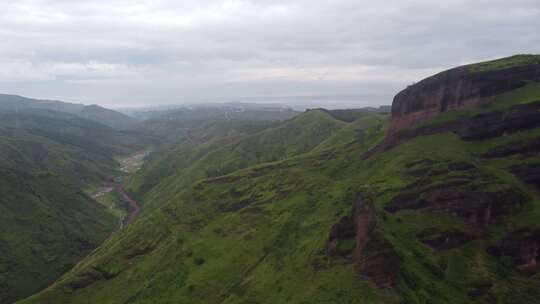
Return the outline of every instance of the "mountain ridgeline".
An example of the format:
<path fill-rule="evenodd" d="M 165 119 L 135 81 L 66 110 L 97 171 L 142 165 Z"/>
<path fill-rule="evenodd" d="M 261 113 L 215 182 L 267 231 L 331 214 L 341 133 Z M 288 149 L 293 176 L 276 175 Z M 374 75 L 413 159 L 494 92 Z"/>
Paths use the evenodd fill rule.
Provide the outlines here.
<path fill-rule="evenodd" d="M 316 108 L 287 120 L 265 124 L 227 120 L 213 120 L 181 127 L 174 144 L 158 148 L 138 172 L 127 181 L 127 187 L 144 205 L 138 221 L 108 239 L 49 288 L 19 303 L 402 303 L 535 303 L 540 296 L 540 154 L 540 56 L 520 55 L 498 60 L 456 68 L 423 80 L 399 93 L 394 100 L 390 116 L 382 109 L 328 111 Z M 159 124 L 161 130 L 174 135 L 173 124 Z"/>
<path fill-rule="evenodd" d="M 15 95 L 0 94 L 0 112 L 20 114 L 23 113 L 31 113 L 35 115 L 43 115 L 50 111 L 54 113 L 68 113 L 84 119 L 90 120 L 117 130 L 132 130 L 140 127 L 135 119 L 121 113 L 95 105 L 85 105 L 49 100 L 40 100 L 23 97 Z"/>

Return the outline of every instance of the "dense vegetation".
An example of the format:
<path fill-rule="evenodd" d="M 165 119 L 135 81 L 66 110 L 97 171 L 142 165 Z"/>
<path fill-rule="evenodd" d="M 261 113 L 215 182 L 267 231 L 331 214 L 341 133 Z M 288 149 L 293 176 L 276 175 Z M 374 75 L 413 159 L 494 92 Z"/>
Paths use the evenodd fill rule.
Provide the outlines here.
<path fill-rule="evenodd" d="M 127 131 L 119 131 L 70 114 L 50 111 L 19 114 L 11 113 L 0 113 L 0 204 L 0 246 L 2 254 L 0 258 L 0 303 L 10 303 L 18 298 L 25 297 L 46 287 L 102 242 L 117 226 L 118 220 L 103 207 L 92 200 L 82 189 L 106 179 L 113 173 L 117 165 L 113 157 L 143 148 L 151 142 L 150 138 Z"/>
<path fill-rule="evenodd" d="M 388 133 L 389 119 L 386 110 L 311 110 L 289 120 L 264 124 L 234 120 L 213 120 L 190 125 L 172 146 L 158 148 L 127 185 L 144 203 L 142 216 L 133 224 L 113 236 L 49 288 L 20 303 L 402 303 L 534 303 L 539 297 L 540 191 L 540 93 L 537 81 L 531 80 L 484 100 L 476 107 L 445 112 L 413 127 Z M 516 59 L 510 58 L 498 62 L 484 71 L 511 69 Z M 175 128 L 164 127 L 165 135 Z"/>
<path fill-rule="evenodd" d="M 347 212 L 350 207 L 348 202 L 341 202 L 337 205 L 343 185 L 332 183 L 334 179 L 341 175 L 342 165 L 330 160 L 335 156 L 350 158 L 340 150 L 335 151 L 321 148 L 324 152 L 293 158 L 288 157 L 311 151 L 327 140 L 332 140 L 345 151 L 358 151 L 354 147 L 362 146 L 367 147 L 382 137 L 385 117 L 374 114 L 372 123 L 345 123 L 334 118 L 321 110 L 312 110 L 279 126 L 243 138 L 237 143 L 214 148 L 215 158 L 234 157 L 236 151 L 244 151 L 238 159 L 261 153 L 270 160 L 281 157 L 289 160 L 258 166 L 220 177 L 213 177 L 194 184 L 197 179 L 205 177 L 190 177 L 187 170 L 175 170 L 175 175 L 160 182 L 155 193 L 163 193 L 161 184 L 177 182 L 185 186 L 174 191 L 172 201 L 180 203 L 182 208 L 170 203 L 162 195 L 154 194 L 155 202 L 150 195 L 145 196 L 144 204 L 156 203 L 165 207 L 147 215 L 134 225 L 105 244 L 94 256 L 89 264 L 81 264 L 83 272 L 68 283 L 68 288 L 76 293 L 84 286 L 104 283 L 112 289 L 101 294 L 87 288 L 89 294 L 81 296 L 80 301 L 110 301 L 114 297 L 121 303 L 133 297 L 142 286 L 126 281 L 127 277 L 142 278 L 147 275 L 143 270 L 155 268 L 156 282 L 153 278 L 147 283 L 158 289 L 151 291 L 145 291 L 135 299 L 151 301 L 158 298 L 160 303 L 177 302 L 197 302 L 189 293 L 195 293 L 203 297 L 206 293 L 210 298 L 201 298 L 201 302 L 219 298 L 218 290 L 210 291 L 236 277 L 240 277 L 266 255 L 278 254 L 276 246 L 283 246 L 281 255 L 286 255 L 292 240 L 287 240 L 291 232 L 300 233 L 302 229 L 291 222 L 304 221 L 306 226 L 314 225 L 308 238 L 325 239 L 318 229 L 326 230 L 333 223 L 340 212 Z M 333 190 L 337 196 L 330 205 L 313 208 L 319 200 L 318 196 L 327 197 L 327 187 L 338 187 Z M 305 271 L 300 272 L 296 268 L 282 273 L 301 284 Z M 198 278 L 188 285 L 186 281 L 188 273 L 200 273 Z M 272 138 L 277 150 L 266 149 L 272 145 L 264 146 L 264 139 Z M 204 163 L 209 167 L 223 164 L 208 157 Z M 154 164 L 151 160 L 141 172 L 146 175 Z M 311 253 L 313 242 L 298 258 Z M 210 222 L 215 221 L 204 231 L 197 231 Z M 328 283 L 334 280 L 329 273 L 324 280 Z M 273 210 L 269 214 L 264 209 L 267 204 Z M 105 262 L 96 256 L 108 256 L 112 253 Z M 107 281 L 100 282 L 102 276 L 111 278 Z M 274 273 L 273 279 L 280 278 L 280 274 Z M 325 167 L 325 174 L 321 174 L 321 165 Z M 194 192 L 198 192 L 197 197 L 190 197 Z M 290 284 L 290 293 L 296 287 Z M 191 242 L 200 243 L 192 248 Z M 243 287 L 230 286 L 235 290 Z M 292 148 L 287 156 L 287 147 Z M 57 297 L 52 301 L 63 301 Z M 179 155 L 178 160 L 187 158 Z M 284 141 L 281 146 L 278 138 Z M 335 281 L 336 285 L 344 283 Z M 91 294 L 96 295 L 86 299 Z"/>
<path fill-rule="evenodd" d="M 126 125 L 122 114 L 94 106 L 85 106 L 52 101 L 41 101 L 15 96 L 0 94 L 0 185 L 2 193 L 0 200 L 1 221 L 0 246 L 3 254 L 0 260 L 0 303 L 10 303 L 45 288 L 96 247 L 115 230 L 119 228 L 119 221 L 126 213 L 126 204 L 116 192 L 105 195 L 98 203 L 89 196 L 102 182 L 120 174 L 122 156 L 143 150 L 156 149 L 166 142 L 162 148 L 165 152 L 174 143 L 192 144 L 191 139 L 201 142 L 211 141 L 215 138 L 226 138 L 263 129 L 272 124 L 263 117 L 255 121 L 211 117 L 193 120 L 184 125 L 191 131 L 187 133 L 178 132 L 178 124 L 169 125 L 171 114 L 161 118 L 162 126 L 155 129 L 156 121 L 149 121 L 144 124 L 127 119 L 130 123 Z"/>
<path fill-rule="evenodd" d="M 128 185 L 128 189 L 139 197 L 146 196 L 141 200 L 145 205 L 160 204 L 185 187 L 200 179 L 221 176 L 253 165 L 285 159 L 335 144 L 345 144 L 354 141 L 356 136 L 364 129 L 370 126 L 381 122 L 385 115 L 373 114 L 368 118 L 349 123 L 336 119 L 323 110 L 311 110 L 301 115 L 277 125 L 270 125 L 258 132 L 260 124 L 255 122 L 227 121 L 218 123 L 219 128 L 214 128 L 215 122 L 203 125 L 202 130 L 197 129 L 191 130 L 191 137 L 196 139 L 185 141 L 171 150 L 160 154 L 152 160 L 138 173 L 133 177 Z M 196 134 L 205 134 L 205 136 L 196 136 Z"/>

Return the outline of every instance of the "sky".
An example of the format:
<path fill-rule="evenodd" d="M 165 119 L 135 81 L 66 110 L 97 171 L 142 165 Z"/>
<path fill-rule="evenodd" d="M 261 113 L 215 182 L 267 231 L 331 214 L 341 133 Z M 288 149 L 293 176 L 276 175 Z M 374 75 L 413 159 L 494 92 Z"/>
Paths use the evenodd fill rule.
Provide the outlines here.
<path fill-rule="evenodd" d="M 101 104 L 107 106 L 135 106 L 243 100 L 278 100 L 290 96 L 299 97 L 324 96 L 325 103 L 342 97 L 358 106 L 372 106 L 391 103 L 393 96 L 406 86 L 439 71 L 458 65 L 521 53 L 540 53 L 540 0 L 402 0 L 398 1 L 348 0 L 156 0 L 152 1 L 118 0 L 75 1 L 69 0 L 19 0 L 0 2 L 0 92 L 39 98 Z"/>

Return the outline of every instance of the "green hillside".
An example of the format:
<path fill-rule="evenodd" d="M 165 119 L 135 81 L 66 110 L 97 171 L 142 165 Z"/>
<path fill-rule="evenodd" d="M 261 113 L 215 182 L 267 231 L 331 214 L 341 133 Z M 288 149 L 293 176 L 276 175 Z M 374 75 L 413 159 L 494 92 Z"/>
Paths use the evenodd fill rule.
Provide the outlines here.
<path fill-rule="evenodd" d="M 540 242 L 540 156 L 540 95 L 530 89 L 534 82 L 498 96 L 479 109 L 449 111 L 418 127 L 387 136 L 388 121 L 380 114 L 356 116 L 352 113 L 314 110 L 257 133 L 208 142 L 156 155 L 132 182 L 132 190 L 142 196 L 147 212 L 136 223 L 109 239 L 51 287 L 21 303 L 405 303 L 535 303 L 540 296 L 539 246 Z"/>
<path fill-rule="evenodd" d="M 331 302 L 360 303 L 391 303 L 399 295 L 411 303 L 428 301 L 436 303 L 470 303 L 469 294 L 478 294 L 478 303 L 489 303 L 490 299 L 496 299 L 503 303 L 530 303 L 538 294 L 529 288 L 539 284 L 538 275 L 524 275 L 513 269 L 511 258 L 506 262 L 488 254 L 486 250 L 505 237 L 524 229 L 539 229 L 537 219 L 540 206 L 535 192 L 507 172 L 511 159 L 478 162 L 473 155 L 485 152 L 478 144 L 465 142 L 450 133 L 424 138 L 418 138 L 368 162 L 361 161 L 357 154 L 366 148 L 358 145 L 345 150 L 257 167 L 219 178 L 204 180 L 178 196 L 168 205 L 110 241 L 57 284 L 57 288 L 37 296 L 34 303 L 55 303 L 60 299 L 75 303 L 123 303 L 129 300 L 135 303 L 151 303 L 157 299 L 162 303 L 242 303 L 254 301 L 261 303 L 292 302 L 326 303 Z M 384 210 L 397 196 L 420 187 L 451 187 L 457 181 L 463 181 L 458 189 L 485 189 L 496 194 L 507 189 L 516 189 L 513 198 L 523 202 L 524 209 L 514 211 L 504 226 L 494 225 L 486 229 L 487 238 L 480 238 L 476 227 L 457 217 L 441 214 L 434 218 L 430 212 L 404 211 L 393 213 Z M 360 194 L 373 200 L 376 208 L 377 222 L 372 239 L 377 249 L 364 262 L 354 263 L 346 254 L 355 247 L 354 241 L 342 240 L 341 255 L 329 256 L 325 251 L 325 244 L 332 226 L 348 214 Z M 384 262 L 397 261 L 399 283 L 395 292 L 381 292 L 367 279 L 358 279 L 357 271 L 378 271 L 385 275 Z M 427 246 L 448 233 L 465 236 L 465 240 L 454 248 L 437 249 Z M 418 176 L 427 163 L 437 164 L 432 171 Z M 446 176 L 439 172 L 449 168 L 461 168 Z M 497 145 L 497 139 L 484 144 Z"/>
<path fill-rule="evenodd" d="M 237 124 L 226 126 L 220 123 L 220 128 L 205 128 L 205 133 L 214 135 L 209 136 L 210 140 L 200 140 L 200 144 L 189 142 L 180 145 L 171 151 L 167 151 L 154 159 L 149 161 L 142 170 L 133 177 L 127 188 L 140 197 L 144 194 L 142 201 L 145 205 L 159 205 L 184 188 L 199 179 L 224 175 L 253 165 L 281 160 L 306 153 L 319 147 L 324 149 L 327 139 L 333 143 L 346 143 L 354 140 L 362 135 L 363 123 L 349 123 L 336 119 L 323 110 L 311 110 L 290 120 L 284 122 L 276 126 L 270 126 L 258 132 L 250 132 L 239 129 Z M 377 114 L 371 117 L 380 124 L 382 118 Z M 192 135 L 198 133 L 191 130 L 191 137 L 198 138 Z M 250 130 L 258 130 L 252 126 Z M 358 125 L 357 131 L 353 128 Z"/>
<path fill-rule="evenodd" d="M 68 114 L 46 111 L 38 114 L 0 114 L 0 214 L 0 246 L 2 253 L 0 260 L 0 303 L 11 303 L 15 300 L 26 297 L 46 287 L 101 243 L 117 227 L 118 219 L 102 206 L 93 201 L 82 189 L 101 182 L 112 175 L 118 163 L 112 157 L 142 148 L 152 140 L 132 132 L 120 131 Z"/>
<path fill-rule="evenodd" d="M 313 254 L 312 250 L 320 251 L 319 242 L 327 237 L 318 230 L 326 231 L 341 213 L 349 212 L 350 205 L 341 199 L 352 195 L 345 184 L 331 182 L 350 176 L 351 171 L 342 165 L 344 158 L 349 158 L 352 151 L 361 151 L 369 145 L 348 147 L 344 151 L 336 150 L 258 166 L 220 177 L 206 179 L 177 193 L 172 203 L 149 215 L 108 242 L 76 269 L 76 274 L 66 281 L 76 298 L 68 301 L 120 303 L 130 300 L 166 303 L 198 302 L 191 294 L 197 294 L 201 303 L 217 301 L 226 294 L 228 288 L 241 292 L 244 288 L 240 279 L 247 273 L 268 272 L 269 285 L 273 280 L 293 280 L 283 293 L 290 293 L 301 285 L 306 274 L 305 270 L 298 272 L 303 264 L 302 259 Z M 300 263 L 294 268 L 280 274 L 271 272 L 274 266 L 284 270 L 279 264 L 290 263 L 289 250 L 295 248 L 296 238 L 304 243 L 295 258 Z M 312 111 L 299 118 L 302 124 L 329 121 L 341 125 L 321 111 Z M 354 275 L 334 271 L 336 275 L 350 281 L 348 287 L 357 286 L 359 296 L 368 286 L 352 281 Z M 344 283 L 335 281 L 332 274 L 328 274 L 318 283 L 340 285 Z M 52 302 L 66 300 L 53 293 L 49 295 Z M 151 286 L 152 290 L 127 280 L 129 276 L 137 282 Z M 379 136 L 371 138 L 371 144 L 380 139 L 383 133 L 379 131 Z M 335 197 L 327 204 L 322 203 L 321 198 Z M 147 278 L 145 269 L 151 270 L 154 274 Z M 276 257 L 269 258 L 267 265 L 264 258 L 275 253 Z M 47 304 L 47 297 L 35 301 Z M 304 237 L 302 231 L 308 227 L 310 231 Z M 317 290 L 305 290 L 315 296 Z M 106 285 L 108 290 L 97 291 Z M 268 292 L 277 286 L 268 286 Z M 138 296 L 136 290 L 144 291 Z M 110 278 L 102 281 L 103 275 Z M 372 292 L 369 297 L 376 298 Z"/>
<path fill-rule="evenodd" d="M 152 131 L 155 135 L 165 139 L 168 144 L 175 144 L 187 140 L 195 141 L 195 143 L 200 143 L 204 141 L 208 141 L 213 137 L 231 136 L 223 132 L 228 132 L 253 133 L 280 121 L 286 120 L 292 118 L 300 113 L 287 108 L 275 107 L 265 107 L 264 105 L 248 104 L 231 105 L 227 104 L 202 106 L 201 105 L 170 110 L 154 111 L 138 111 L 134 110 L 128 113 L 139 118 L 146 129 Z"/>

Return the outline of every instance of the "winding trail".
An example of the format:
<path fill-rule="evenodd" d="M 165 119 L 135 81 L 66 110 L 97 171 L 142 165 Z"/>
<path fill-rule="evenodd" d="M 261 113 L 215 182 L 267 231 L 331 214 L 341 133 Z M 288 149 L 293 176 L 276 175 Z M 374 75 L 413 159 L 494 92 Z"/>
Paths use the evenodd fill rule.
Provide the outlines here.
<path fill-rule="evenodd" d="M 123 226 L 126 226 L 134 222 L 135 220 L 138 216 L 140 212 L 140 206 L 135 200 L 130 197 L 122 186 L 123 185 L 117 184 L 115 188 L 117 192 L 121 194 L 122 198 L 126 201 L 127 201 L 130 207 L 129 214 L 124 218 L 123 222 Z"/>
<path fill-rule="evenodd" d="M 91 196 L 94 200 L 98 200 L 102 197 L 108 193 L 115 191 L 121 196 L 122 200 L 128 203 L 129 207 L 127 211 L 127 215 L 121 220 L 121 224 L 120 228 L 124 227 L 129 224 L 133 223 L 138 216 L 141 210 L 141 208 L 137 201 L 132 198 L 125 190 L 121 182 L 115 181 L 117 182 L 106 182 Z"/>

